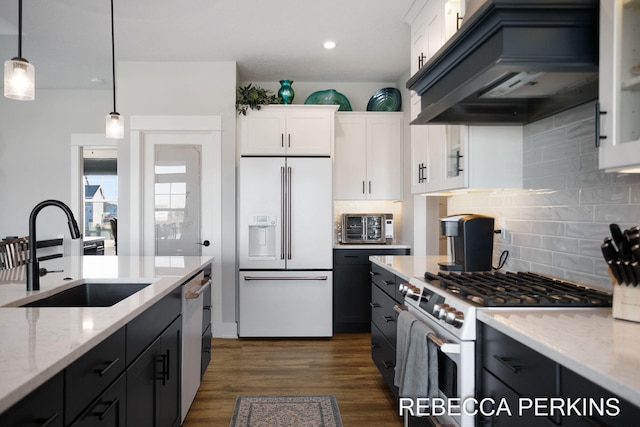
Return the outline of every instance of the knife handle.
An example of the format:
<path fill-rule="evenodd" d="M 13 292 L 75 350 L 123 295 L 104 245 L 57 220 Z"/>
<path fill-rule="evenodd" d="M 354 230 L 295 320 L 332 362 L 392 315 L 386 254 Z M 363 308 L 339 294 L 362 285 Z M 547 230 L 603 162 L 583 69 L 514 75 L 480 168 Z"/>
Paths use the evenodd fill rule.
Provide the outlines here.
<path fill-rule="evenodd" d="M 628 276 L 627 277 L 627 272 L 624 263 L 620 260 L 618 260 L 613 264 L 617 267 L 621 280 L 620 284 L 624 284 L 626 285 L 630 284 L 630 280 Z"/>
<path fill-rule="evenodd" d="M 640 261 L 640 244 L 637 244 L 631 247 L 631 253 L 633 257 L 634 257 L 636 261 Z"/>
<path fill-rule="evenodd" d="M 612 274 L 615 279 L 616 283 L 617 284 L 621 285 L 622 283 L 622 279 L 620 275 L 619 269 L 617 267 L 614 262 L 609 260 L 607 263 Z"/>
<path fill-rule="evenodd" d="M 630 263 L 630 267 L 634 275 L 635 281 L 633 284 L 637 287 L 640 282 L 640 262 L 636 261 L 634 261 Z"/>

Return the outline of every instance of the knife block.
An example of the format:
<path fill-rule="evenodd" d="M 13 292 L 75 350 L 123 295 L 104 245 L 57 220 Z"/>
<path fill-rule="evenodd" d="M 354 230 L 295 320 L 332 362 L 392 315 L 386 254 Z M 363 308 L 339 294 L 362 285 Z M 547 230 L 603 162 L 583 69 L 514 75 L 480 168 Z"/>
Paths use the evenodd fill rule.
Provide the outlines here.
<path fill-rule="evenodd" d="M 614 318 L 636 322 L 640 322 L 640 287 L 614 284 L 613 289 L 613 299 L 612 314 Z"/>

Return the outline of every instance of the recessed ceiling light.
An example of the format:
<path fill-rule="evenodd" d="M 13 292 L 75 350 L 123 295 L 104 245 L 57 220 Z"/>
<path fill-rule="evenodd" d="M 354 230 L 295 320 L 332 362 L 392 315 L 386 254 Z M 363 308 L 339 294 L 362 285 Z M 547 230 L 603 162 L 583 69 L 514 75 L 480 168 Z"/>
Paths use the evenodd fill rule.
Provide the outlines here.
<path fill-rule="evenodd" d="M 323 47 L 326 49 L 332 49 L 336 47 L 336 43 L 333 41 L 326 41 L 323 43 Z"/>
<path fill-rule="evenodd" d="M 90 77 L 90 82 L 94 84 L 104 84 L 105 82 L 105 80 L 101 78 L 97 77 L 92 77 L 91 79 Z"/>

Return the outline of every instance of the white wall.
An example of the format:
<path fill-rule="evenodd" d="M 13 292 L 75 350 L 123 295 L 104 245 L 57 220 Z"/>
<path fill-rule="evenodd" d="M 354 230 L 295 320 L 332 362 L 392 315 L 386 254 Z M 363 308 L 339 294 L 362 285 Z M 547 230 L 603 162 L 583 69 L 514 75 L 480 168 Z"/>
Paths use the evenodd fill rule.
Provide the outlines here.
<path fill-rule="evenodd" d="M 0 237 L 11 235 L 28 235 L 28 216 L 36 204 L 46 199 L 58 199 L 70 205 L 71 189 L 70 164 L 71 154 L 70 141 L 72 133 L 103 133 L 105 117 L 112 109 L 111 95 L 108 90 L 75 91 L 37 90 L 35 101 L 14 101 L 0 96 L 0 224 Z M 69 240 L 69 234 L 66 217 L 59 209 L 47 208 L 38 215 L 38 240 L 62 236 Z"/>
<path fill-rule="evenodd" d="M 236 242 L 235 233 L 236 213 L 235 190 L 236 173 L 235 110 L 235 93 L 237 72 L 235 62 L 154 63 L 142 62 L 119 62 L 118 67 L 118 111 L 128 117 L 135 115 L 216 115 L 222 117 L 222 243 L 222 260 L 216 260 L 216 265 L 221 267 L 222 325 L 214 325 L 213 333 L 217 336 L 235 336 L 236 280 Z M 119 165 L 121 184 L 119 188 L 120 210 L 119 226 L 123 236 L 123 247 L 130 246 L 127 240 L 129 216 L 129 176 L 128 149 L 126 141 L 120 145 L 119 158 L 123 160 Z"/>

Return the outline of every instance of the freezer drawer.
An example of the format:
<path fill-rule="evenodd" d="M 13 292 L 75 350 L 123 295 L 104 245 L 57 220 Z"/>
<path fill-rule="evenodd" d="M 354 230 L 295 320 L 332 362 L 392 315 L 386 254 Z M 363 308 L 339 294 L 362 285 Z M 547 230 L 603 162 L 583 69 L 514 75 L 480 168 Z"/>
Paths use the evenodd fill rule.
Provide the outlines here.
<path fill-rule="evenodd" d="M 238 333 L 240 337 L 332 337 L 332 271 L 323 271 L 240 271 L 239 284 L 239 308 Z"/>

